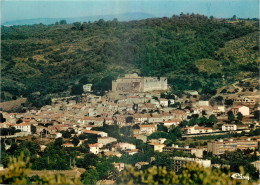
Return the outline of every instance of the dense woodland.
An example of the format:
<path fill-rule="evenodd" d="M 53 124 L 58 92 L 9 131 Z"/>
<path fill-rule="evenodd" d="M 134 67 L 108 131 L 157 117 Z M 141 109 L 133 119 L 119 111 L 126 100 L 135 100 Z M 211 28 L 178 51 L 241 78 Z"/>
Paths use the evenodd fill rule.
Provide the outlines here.
<path fill-rule="evenodd" d="M 173 92 L 179 92 L 190 89 L 197 90 L 203 94 L 210 94 L 217 88 L 240 79 L 251 77 L 258 77 L 259 47 L 258 20 L 228 20 L 194 14 L 182 14 L 178 16 L 148 19 L 139 21 L 120 22 L 115 19 L 111 21 L 100 20 L 95 22 L 66 24 L 65 20 L 52 25 L 39 24 L 30 26 L 1 26 L 2 36 L 1 50 L 2 56 L 1 100 L 6 101 L 18 98 L 22 96 L 28 98 L 28 104 L 39 107 L 50 102 L 50 98 L 55 96 L 74 95 L 82 93 L 82 84 L 92 83 L 94 92 L 100 95 L 111 88 L 111 81 L 122 74 L 136 72 L 144 76 L 167 76 Z"/>

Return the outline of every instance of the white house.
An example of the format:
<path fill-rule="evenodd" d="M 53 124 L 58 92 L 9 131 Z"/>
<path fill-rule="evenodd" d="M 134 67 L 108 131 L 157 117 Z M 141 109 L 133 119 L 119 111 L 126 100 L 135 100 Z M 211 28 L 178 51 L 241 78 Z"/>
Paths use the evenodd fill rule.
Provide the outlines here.
<path fill-rule="evenodd" d="M 56 133 L 55 139 L 56 138 L 61 138 L 62 137 L 62 133 Z"/>
<path fill-rule="evenodd" d="M 90 152 L 96 154 L 100 153 L 100 147 L 101 147 L 99 143 L 94 143 L 96 144 L 91 144 L 87 145 L 90 147 Z"/>
<path fill-rule="evenodd" d="M 102 137 L 106 137 L 109 135 L 106 133 L 101 131 L 89 130 L 83 130 L 82 133 L 87 134 L 94 134 L 98 135 Z"/>
<path fill-rule="evenodd" d="M 197 103 L 201 106 L 209 106 L 209 101 L 200 101 Z"/>
<path fill-rule="evenodd" d="M 143 133 L 147 134 L 151 134 L 157 130 L 157 129 L 156 125 L 139 125 L 140 129 L 140 132 Z"/>
<path fill-rule="evenodd" d="M 222 127 L 222 131 L 230 131 L 237 130 L 237 125 L 233 124 L 223 124 Z"/>
<path fill-rule="evenodd" d="M 160 99 L 159 101 L 161 106 L 168 107 L 168 99 Z"/>
<path fill-rule="evenodd" d="M 18 124 L 14 125 L 15 129 L 18 129 L 22 131 L 23 132 L 28 132 L 26 133 L 31 134 L 31 125 L 23 122 L 23 123 Z"/>
<path fill-rule="evenodd" d="M 211 133 L 213 132 L 212 128 L 202 127 L 196 126 L 192 126 L 194 127 L 188 127 L 184 128 L 184 133 L 187 134 L 192 134 L 207 133 Z"/>
<path fill-rule="evenodd" d="M 250 107 L 242 106 L 234 106 L 236 107 L 232 107 L 232 109 L 231 109 L 234 114 L 237 114 L 239 111 L 243 116 L 247 116 L 250 115 L 249 108 Z"/>
<path fill-rule="evenodd" d="M 172 126 L 172 125 L 176 126 L 180 124 L 181 120 L 175 119 L 176 120 L 171 120 L 165 121 L 163 122 L 164 126 L 166 126 L 168 128 Z"/>
<path fill-rule="evenodd" d="M 153 147 L 154 151 L 162 152 L 164 147 L 167 146 L 165 144 L 157 143 L 147 143 Z"/>
<path fill-rule="evenodd" d="M 119 143 L 115 145 L 116 148 L 120 148 L 122 150 L 131 150 L 136 149 L 136 146 L 134 144 L 128 143 Z"/>
<path fill-rule="evenodd" d="M 86 92 L 91 92 L 91 90 L 92 84 L 87 84 L 83 85 L 83 90 L 86 94 Z"/>
<path fill-rule="evenodd" d="M 175 104 L 175 100 L 173 99 L 169 99 L 169 103 L 171 104 Z"/>

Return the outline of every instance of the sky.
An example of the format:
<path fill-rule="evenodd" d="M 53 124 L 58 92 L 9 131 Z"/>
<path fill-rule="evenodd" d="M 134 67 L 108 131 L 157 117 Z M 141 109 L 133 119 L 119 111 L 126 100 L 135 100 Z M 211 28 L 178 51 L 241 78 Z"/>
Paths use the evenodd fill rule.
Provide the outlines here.
<path fill-rule="evenodd" d="M 78 1 L 74 0 L 35 0 L 27 1 L 1 0 L 1 17 L 2 23 L 7 21 L 40 18 L 64 18 L 79 17 L 99 15 L 106 15 L 127 13 L 140 12 L 152 14 L 157 17 L 170 16 L 174 14 L 179 15 L 181 12 L 186 13 L 197 13 L 209 16 L 212 16 L 220 18 L 229 18 L 235 15 L 240 18 L 259 18 L 259 0 L 82 0 Z"/>

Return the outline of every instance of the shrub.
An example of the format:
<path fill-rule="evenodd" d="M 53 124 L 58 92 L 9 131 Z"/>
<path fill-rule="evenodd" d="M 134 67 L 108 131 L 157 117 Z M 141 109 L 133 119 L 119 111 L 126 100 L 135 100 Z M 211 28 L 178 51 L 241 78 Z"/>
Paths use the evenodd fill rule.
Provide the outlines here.
<path fill-rule="evenodd" d="M 4 174 L 0 176 L 0 183 L 3 184 L 27 184 L 32 183 L 32 182 L 28 176 L 28 175 L 30 171 L 31 164 L 29 164 L 29 158 L 25 158 L 23 153 L 21 153 L 21 155 L 17 158 L 11 158 L 10 156 L 10 159 L 7 170 Z M 54 175 L 46 174 L 45 176 L 37 178 L 35 178 L 35 184 L 81 184 L 80 180 L 78 178 L 72 179 L 69 178 L 63 175 Z"/>
<path fill-rule="evenodd" d="M 231 176 L 230 172 L 224 173 L 221 169 L 205 168 L 195 163 L 191 163 L 184 166 L 182 170 L 182 173 L 178 174 L 172 171 L 167 171 L 165 167 L 158 167 L 154 166 L 143 171 L 138 171 L 133 167 L 128 167 L 123 171 L 121 176 L 118 178 L 117 183 L 120 184 L 218 184 L 225 185 L 238 184 L 238 181 L 229 177 Z M 257 182 L 243 180 L 245 181 L 241 181 L 241 184 L 253 184 Z M 243 169 L 240 171 L 243 172 Z"/>

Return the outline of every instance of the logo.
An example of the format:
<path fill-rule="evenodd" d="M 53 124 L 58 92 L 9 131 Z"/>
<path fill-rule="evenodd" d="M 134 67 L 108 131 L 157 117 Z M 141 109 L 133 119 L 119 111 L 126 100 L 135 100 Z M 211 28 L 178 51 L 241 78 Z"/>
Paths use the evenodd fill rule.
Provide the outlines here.
<path fill-rule="evenodd" d="M 249 176 L 243 176 L 242 174 L 236 173 L 230 176 L 235 179 L 244 179 L 247 180 L 245 179 L 249 180 Z"/>

